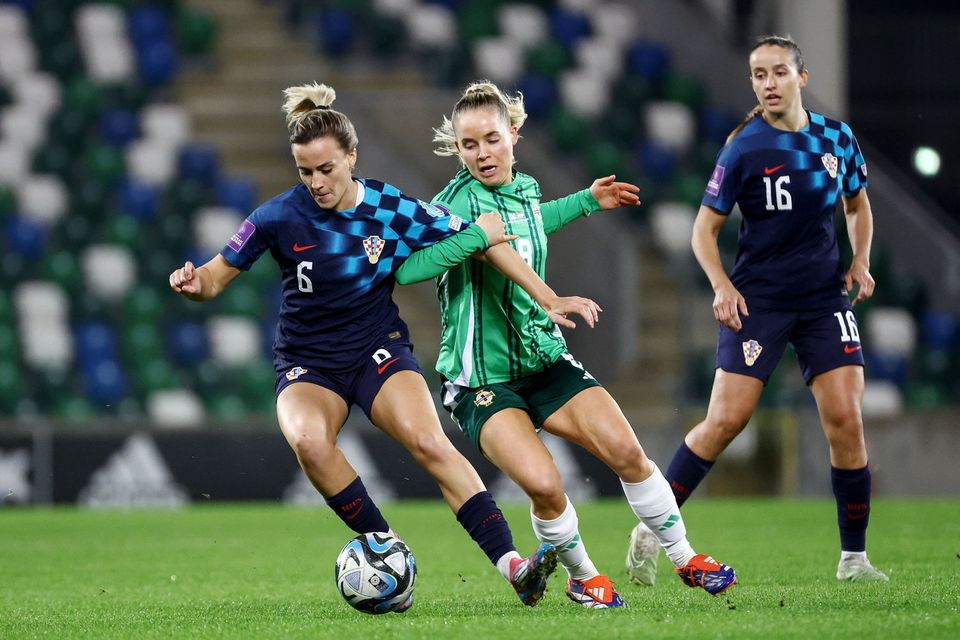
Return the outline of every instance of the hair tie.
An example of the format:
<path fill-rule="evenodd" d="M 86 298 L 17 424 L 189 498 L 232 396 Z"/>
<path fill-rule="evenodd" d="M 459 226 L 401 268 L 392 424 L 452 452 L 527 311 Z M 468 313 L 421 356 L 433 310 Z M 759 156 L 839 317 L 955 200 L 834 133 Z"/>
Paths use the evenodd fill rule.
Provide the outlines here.
<path fill-rule="evenodd" d="M 331 109 L 330 105 L 317 105 L 313 108 L 316 110 L 329 110 Z"/>

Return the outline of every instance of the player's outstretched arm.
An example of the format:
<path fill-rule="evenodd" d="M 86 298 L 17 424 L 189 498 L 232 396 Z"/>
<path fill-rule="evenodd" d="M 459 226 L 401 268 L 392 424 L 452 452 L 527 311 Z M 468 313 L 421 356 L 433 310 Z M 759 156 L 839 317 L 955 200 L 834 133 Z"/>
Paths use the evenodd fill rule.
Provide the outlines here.
<path fill-rule="evenodd" d="M 227 262 L 222 255 L 218 254 L 202 266 L 196 268 L 191 261 L 185 262 L 183 267 L 177 269 L 169 275 L 169 284 L 173 290 L 187 298 L 196 301 L 205 301 L 214 298 L 224 290 L 241 271 Z"/>
<path fill-rule="evenodd" d="M 561 297 L 556 294 L 520 256 L 509 244 L 503 243 L 487 249 L 481 259 L 486 261 L 530 295 L 547 313 L 552 321 L 562 327 L 575 328 L 576 324 L 567 317 L 571 314 L 579 315 L 590 327 L 594 327 L 602 310 L 598 304 L 590 299 L 578 296 Z"/>

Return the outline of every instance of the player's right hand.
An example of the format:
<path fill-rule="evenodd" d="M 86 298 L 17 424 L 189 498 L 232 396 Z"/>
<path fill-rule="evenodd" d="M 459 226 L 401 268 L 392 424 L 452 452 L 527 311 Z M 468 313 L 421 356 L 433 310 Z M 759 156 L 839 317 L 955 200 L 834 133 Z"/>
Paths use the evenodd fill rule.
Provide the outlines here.
<path fill-rule="evenodd" d="M 589 327 L 593 328 L 598 320 L 602 308 L 594 301 L 588 298 L 576 296 L 562 297 L 556 296 L 542 305 L 552 321 L 559 326 L 569 328 L 575 328 L 576 324 L 566 316 L 570 314 L 576 314 L 582 317 L 587 323 Z"/>
<path fill-rule="evenodd" d="M 182 267 L 172 272 L 169 277 L 169 284 L 174 291 L 182 294 L 195 295 L 201 293 L 201 281 L 199 275 L 192 262 L 186 261 Z"/>
<path fill-rule="evenodd" d="M 483 213 L 473 222 L 482 228 L 486 235 L 490 247 L 504 242 L 516 239 L 519 236 L 506 233 L 505 225 L 501 216 L 497 213 Z"/>
<path fill-rule="evenodd" d="M 713 305 L 713 310 L 715 317 L 720 323 L 737 332 L 742 328 L 741 316 L 749 316 L 745 300 L 732 283 L 728 282 L 716 289 Z"/>

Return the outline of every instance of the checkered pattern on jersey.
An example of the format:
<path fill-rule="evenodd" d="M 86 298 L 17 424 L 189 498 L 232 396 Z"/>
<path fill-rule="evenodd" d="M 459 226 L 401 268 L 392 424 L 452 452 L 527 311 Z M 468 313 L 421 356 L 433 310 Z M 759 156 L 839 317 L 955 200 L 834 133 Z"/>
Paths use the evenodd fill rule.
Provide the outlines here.
<path fill-rule="evenodd" d="M 820 308 L 842 296 L 842 272 L 834 225 L 834 217 L 841 194 L 851 197 L 867 185 L 865 161 L 852 132 L 845 123 L 809 112 L 810 125 L 796 133 L 773 128 L 760 117 L 752 119 L 737 136 L 721 150 L 702 203 L 723 214 L 728 214 L 736 203 L 743 215 L 739 236 L 738 256 L 731 278 L 750 305 L 751 298 L 767 308 L 792 309 Z"/>
<path fill-rule="evenodd" d="M 258 207 L 220 253 L 229 263 L 245 271 L 268 249 L 281 270 L 282 301 L 275 343 L 275 365 L 279 371 L 295 365 L 326 371 L 344 371 L 357 366 L 359 354 L 369 353 L 396 331 L 406 337 L 407 330 L 392 299 L 395 271 L 412 252 L 447 238 L 462 226 L 442 210 L 402 194 L 395 186 L 363 178 L 364 200 L 354 208 L 339 212 L 320 208 L 302 183 Z"/>

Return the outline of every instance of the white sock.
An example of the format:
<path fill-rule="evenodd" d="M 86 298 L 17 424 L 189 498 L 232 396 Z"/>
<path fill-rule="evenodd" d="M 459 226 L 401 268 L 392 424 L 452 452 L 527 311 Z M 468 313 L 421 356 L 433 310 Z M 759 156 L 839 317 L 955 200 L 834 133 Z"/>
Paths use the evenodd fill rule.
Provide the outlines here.
<path fill-rule="evenodd" d="M 840 560 L 842 562 L 846 560 L 851 559 L 857 558 L 861 559 L 865 562 L 869 562 L 865 551 L 860 552 L 848 551 L 843 551 L 842 549 Z"/>
<path fill-rule="evenodd" d="M 511 576 L 510 567 L 512 559 L 520 559 L 521 557 L 519 553 L 515 550 L 506 553 L 497 560 L 495 564 L 497 569 L 505 579 L 509 582 Z"/>
<path fill-rule="evenodd" d="M 578 580 L 587 580 L 600 574 L 589 557 L 579 534 L 578 525 L 578 518 L 572 503 L 567 496 L 566 508 L 560 516 L 553 520 L 543 520 L 534 515 L 531 510 L 531 520 L 535 534 L 540 541 L 554 545 L 558 552 L 559 560 L 566 570 L 569 577 Z"/>
<path fill-rule="evenodd" d="M 679 568 L 683 568 L 696 553 L 686 539 L 686 529 L 674 496 L 668 483 L 656 465 L 652 475 L 640 483 L 627 483 L 621 479 L 621 483 L 628 502 L 636 515 L 651 531 L 656 536 L 673 564 Z"/>

